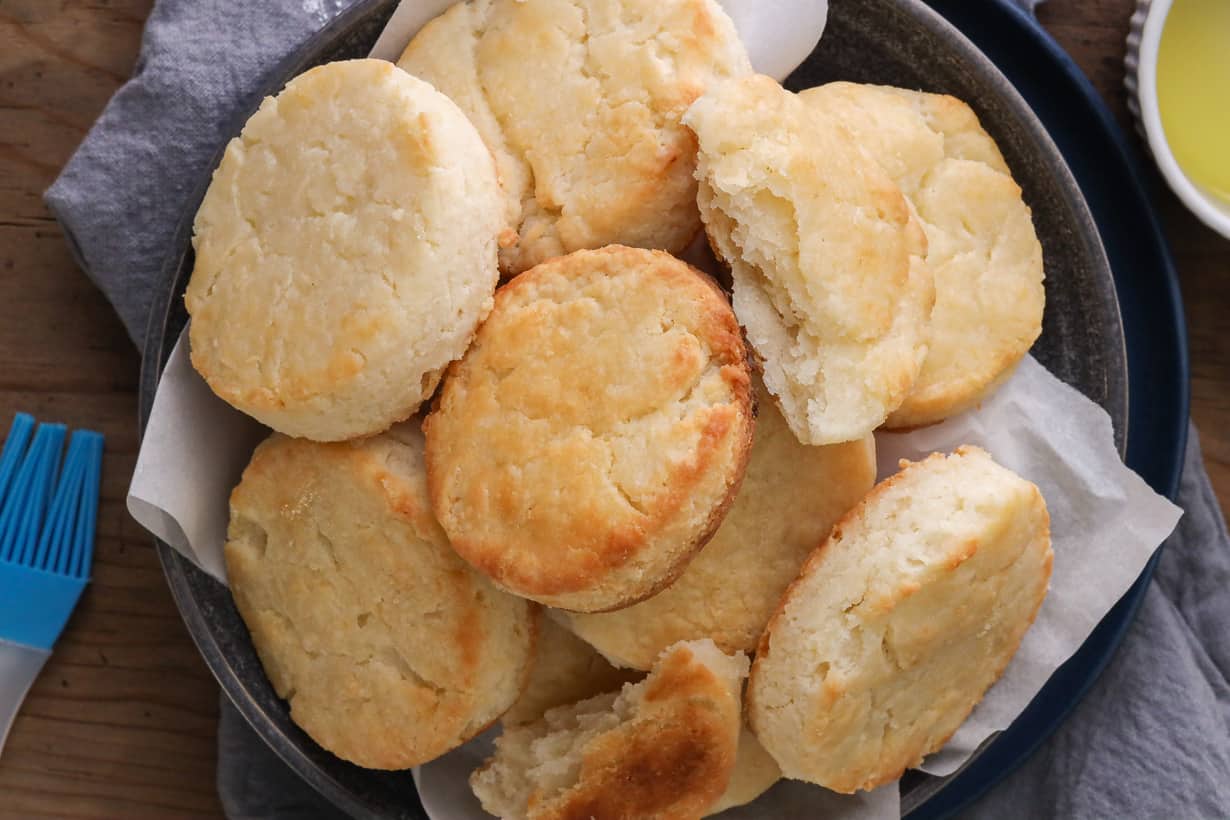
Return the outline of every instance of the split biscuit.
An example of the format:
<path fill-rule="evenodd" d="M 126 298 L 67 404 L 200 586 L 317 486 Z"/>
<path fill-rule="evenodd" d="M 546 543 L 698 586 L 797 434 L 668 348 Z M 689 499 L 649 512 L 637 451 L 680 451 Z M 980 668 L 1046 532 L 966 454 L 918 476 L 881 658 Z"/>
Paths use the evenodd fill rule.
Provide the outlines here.
<path fill-rule="evenodd" d="M 450 99 L 383 60 L 355 60 L 325 64 L 294 78 L 277 96 L 266 99 L 228 146 L 194 221 L 195 266 L 184 299 L 190 315 L 191 362 L 219 397 L 279 432 L 325 442 L 377 433 L 412 415 L 433 391 L 444 367 L 463 353 L 479 321 L 489 310 L 497 278 L 497 238 L 504 225 L 503 204 L 494 165 L 478 133 Z"/>
<path fill-rule="evenodd" d="M 540 721 L 548 710 L 619 690 L 625 685 L 642 681 L 646 673 L 613 667 L 595 649 L 549 618 L 540 620 L 534 663 L 528 684 L 518 701 L 502 716 L 501 723 L 506 729 Z M 707 812 L 706 816 L 751 802 L 780 779 L 780 769 L 745 725 L 740 732 L 734 768 L 726 791 Z"/>
<path fill-rule="evenodd" d="M 831 537 L 810 558 L 773 617 L 759 647 L 747 691 L 750 726 L 787 777 L 812 782 L 840 793 L 868 790 L 892 781 L 942 747 L 1008 665 L 1046 595 L 1052 564 L 1048 511 L 1037 487 L 995 463 L 984 450 L 964 446 L 951 455 L 933 454 L 881 483 L 835 527 Z"/>
<path fill-rule="evenodd" d="M 695 139 L 679 119 L 688 106 L 715 81 L 751 73 L 750 61 L 729 17 L 714 0 L 472 0 L 457 4 L 425 26 L 411 42 L 397 64 L 450 96 L 475 124 L 496 160 L 505 194 L 510 231 L 500 251 L 501 269 L 511 276 L 555 256 L 616 243 L 681 253 L 700 226 L 695 203 Z"/>
<path fill-rule="evenodd" d="M 841 123 L 881 165 L 911 203 L 928 239 L 927 263 L 934 277 L 936 296 L 927 358 L 911 392 L 886 423 L 890 428 L 913 427 L 936 422 L 974 406 L 1006 378 L 1040 335 L 1045 300 L 1043 258 L 1028 206 L 992 138 L 982 128 L 971 107 L 953 97 L 882 86 L 837 82 L 802 92 L 799 96 L 814 110 Z"/>
<path fill-rule="evenodd" d="M 359 766 L 377 769 L 405 769 L 436 758 L 484 730 L 519 697 L 532 661 L 536 614 L 532 604 L 498 590 L 455 555 L 431 513 L 427 496 L 421 432 L 405 423 L 381 435 L 353 443 L 321 444 L 276 434 L 258 446 L 231 498 L 231 519 L 224 553 L 231 590 L 274 691 L 289 702 L 291 718 L 325 749 Z"/>
<path fill-rule="evenodd" d="M 887 175 L 840 125 L 818 114 L 770 78 L 757 76 L 725 82 L 703 95 L 683 118 L 699 137 L 698 200 L 708 236 L 716 252 L 732 269 L 734 308 L 762 365 L 765 383 L 797 438 L 808 445 L 858 440 L 882 424 L 908 395 L 925 359 L 934 291 L 924 259 L 926 240 L 904 197 Z"/>
<path fill-rule="evenodd" d="M 435 512 L 458 553 L 504 589 L 551 606 L 579 611 L 602 611 L 627 606 L 652 595 L 673 581 L 717 528 L 736 493 L 747 462 L 754 422 L 749 367 L 738 325 L 723 293 L 709 278 L 665 253 L 614 246 L 557 258 L 516 277 L 497 292 L 495 306 L 465 357 L 449 370 L 435 409 L 425 423 L 430 490 Z"/>
<path fill-rule="evenodd" d="M 507 820 L 552 820 L 568 818 L 604 818 L 634 820 L 686 820 L 702 816 L 724 793 L 734 770 L 740 732 L 740 690 L 748 667 L 745 656 L 726 656 L 710 641 L 680 643 L 666 651 L 644 682 L 626 685 L 623 690 L 548 711 L 541 721 L 506 731 L 496 742 L 496 754 L 471 776 L 470 784 L 486 811 Z"/>

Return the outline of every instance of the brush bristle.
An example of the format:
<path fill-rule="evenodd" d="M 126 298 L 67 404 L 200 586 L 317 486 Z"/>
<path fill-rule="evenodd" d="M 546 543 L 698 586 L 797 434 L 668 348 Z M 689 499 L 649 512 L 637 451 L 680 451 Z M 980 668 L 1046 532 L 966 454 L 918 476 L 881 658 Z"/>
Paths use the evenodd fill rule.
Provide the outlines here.
<path fill-rule="evenodd" d="M 100 484 L 103 436 L 81 429 L 72 434 L 62 470 L 60 464 L 66 430 L 63 424 L 41 424 L 32 432 L 34 420 L 26 414 L 17 414 L 0 457 L 0 641 L 49 651 L 61 634 L 87 583 L 92 560 Z"/>
<path fill-rule="evenodd" d="M 34 420 L 26 414 L 17 414 L 0 457 L 0 561 L 75 578 L 87 578 L 91 566 L 100 481 L 103 438 L 99 433 L 86 430 L 73 431 L 62 470 L 59 462 L 67 429 L 62 424 L 39 424 L 31 437 Z"/>

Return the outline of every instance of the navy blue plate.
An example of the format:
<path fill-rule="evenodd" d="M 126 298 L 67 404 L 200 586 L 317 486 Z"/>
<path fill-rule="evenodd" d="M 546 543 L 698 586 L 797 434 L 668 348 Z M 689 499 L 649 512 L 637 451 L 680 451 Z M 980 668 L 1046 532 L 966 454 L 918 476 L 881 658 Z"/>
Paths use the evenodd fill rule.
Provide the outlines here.
<path fill-rule="evenodd" d="M 936 0 L 933 6 L 964 30 L 1029 98 L 1076 175 L 1069 173 L 1043 127 L 983 56 L 915 0 L 834 0 L 830 32 L 814 55 L 791 79 L 795 87 L 838 77 L 905 84 L 953 92 L 973 102 L 1007 157 L 1031 204 L 1046 258 L 1048 302 L 1043 334 L 1034 352 L 1051 370 L 1101 404 L 1110 414 L 1128 462 L 1161 492 L 1172 495 L 1177 486 L 1187 413 L 1187 364 L 1181 312 L 1172 266 L 1139 182 L 1137 161 L 1081 74 L 1029 18 L 1006 3 Z M 244 717 L 291 768 L 338 805 L 355 816 L 423 818 L 409 773 L 372 772 L 340 761 L 312 742 L 294 723 L 268 683 L 227 590 L 160 543 L 159 551 L 175 601 L 207 664 Z M 912 774 L 903 784 L 903 802 L 914 818 L 943 816 L 968 803 L 1021 762 L 1059 723 L 1100 672 L 1130 623 L 1153 566 L 1014 725 L 985 748 L 964 771 L 944 780 Z M 209 178 L 204 176 L 186 212 L 170 254 L 149 327 L 142 379 L 141 423 L 144 427 L 161 371 L 186 318 L 180 298 L 191 270 L 191 219 Z M 359 0 L 275 71 L 266 92 L 275 92 L 286 79 L 320 62 L 366 54 L 395 0 Z M 236 133 L 257 100 L 232 123 Z M 1076 182 L 1088 197 L 1088 210 Z"/>
<path fill-rule="evenodd" d="M 1113 272 L 1127 346 L 1131 429 L 1125 460 L 1156 491 L 1173 499 L 1178 491 L 1188 427 L 1190 382 L 1185 319 L 1174 265 L 1151 202 L 1140 154 L 1121 130 L 1082 71 L 1032 17 L 1008 0 L 972 3 L 967 0 L 928 0 L 929 4 L 971 39 L 1016 86 L 1051 134 L 1077 180 L 1097 224 Z M 913 820 L 947 817 L 966 806 L 1017 767 L 1061 724 L 1102 673 L 1133 621 L 1160 554 L 1160 549 L 1136 582 L 1072 658 L 1059 669 L 1023 714 L 959 775 L 908 816 Z"/>

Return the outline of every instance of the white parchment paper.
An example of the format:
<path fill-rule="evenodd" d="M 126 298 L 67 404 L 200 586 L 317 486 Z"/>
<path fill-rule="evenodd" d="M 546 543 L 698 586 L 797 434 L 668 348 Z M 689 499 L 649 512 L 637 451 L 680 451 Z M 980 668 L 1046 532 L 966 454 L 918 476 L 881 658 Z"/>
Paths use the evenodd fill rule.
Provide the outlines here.
<path fill-rule="evenodd" d="M 1110 419 L 1102 409 L 1027 357 L 1006 384 L 979 408 L 938 425 L 905 434 L 877 433 L 880 478 L 896 471 L 898 458 L 916 459 L 965 444 L 982 445 L 1001 463 L 1039 485 L 1050 510 L 1055 561 L 1050 593 L 1008 670 L 945 748 L 925 761 L 924 770 L 937 775 L 954 772 L 988 736 L 1007 727 L 1059 666 L 1077 650 L 1096 625 L 1135 580 L 1159 544 L 1172 531 L 1181 513 L 1121 463 L 1114 445 Z M 228 498 L 256 444 L 269 431 L 216 398 L 189 364 L 186 332 L 178 341 L 161 380 L 128 495 L 128 510 L 138 522 L 219 581 L 226 583 L 222 551 L 228 519 Z M 812 51 L 823 29 L 828 3 L 812 0 L 728 0 L 722 3 L 734 20 L 758 70 L 782 79 Z M 740 820 L 795 817 L 877 820 L 900 816 L 899 794 L 895 784 L 855 796 L 840 796 L 808 784 L 782 781 L 753 804 L 722 814 Z M 490 751 L 490 733 L 413 772 L 424 805 L 433 820 L 482 820 L 486 817 L 468 789 L 467 776 Z M 413 33 L 453 0 L 404 0 L 371 52 L 373 57 L 396 59 Z"/>
<path fill-rule="evenodd" d="M 229 518 L 229 496 L 257 444 L 269 434 L 269 429 L 219 399 L 190 364 L 188 333 L 186 328 L 176 343 L 160 381 L 144 436 L 127 499 L 128 511 L 137 522 L 223 584 L 227 583 L 222 551 Z"/>

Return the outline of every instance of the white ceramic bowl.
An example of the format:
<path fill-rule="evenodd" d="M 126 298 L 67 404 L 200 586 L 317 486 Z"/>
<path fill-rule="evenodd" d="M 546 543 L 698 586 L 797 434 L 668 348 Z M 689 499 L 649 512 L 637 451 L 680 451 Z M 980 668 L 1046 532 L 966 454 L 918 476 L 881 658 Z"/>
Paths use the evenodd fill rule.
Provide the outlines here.
<path fill-rule="evenodd" d="M 1174 0 L 1138 0 L 1127 40 L 1125 84 L 1129 95 L 1129 107 L 1144 135 L 1154 159 L 1170 187 L 1182 201 L 1200 220 L 1223 236 L 1230 238 L 1230 203 L 1213 195 L 1191 180 L 1182 170 L 1168 144 L 1161 121 L 1157 89 L 1157 61 L 1163 28 Z"/>

